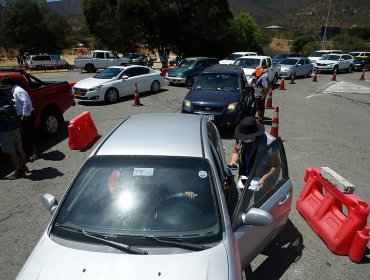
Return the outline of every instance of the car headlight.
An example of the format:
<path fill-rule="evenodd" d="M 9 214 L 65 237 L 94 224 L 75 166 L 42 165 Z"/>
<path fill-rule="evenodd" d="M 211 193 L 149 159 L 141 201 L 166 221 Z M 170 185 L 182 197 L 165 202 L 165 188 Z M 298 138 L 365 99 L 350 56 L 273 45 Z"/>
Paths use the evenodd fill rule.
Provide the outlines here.
<path fill-rule="evenodd" d="M 179 75 L 178 73 L 176 77 L 181 78 L 183 77 L 183 74 L 181 72 Z"/>
<path fill-rule="evenodd" d="M 89 92 L 94 91 L 100 90 L 102 87 L 102 85 L 101 85 L 88 89 Z"/>
<path fill-rule="evenodd" d="M 183 107 L 186 109 L 190 109 L 191 105 L 191 102 L 190 101 L 185 99 L 183 103 Z"/>
<path fill-rule="evenodd" d="M 232 103 L 228 104 L 227 110 L 230 111 L 235 111 L 237 107 L 237 102 Z"/>

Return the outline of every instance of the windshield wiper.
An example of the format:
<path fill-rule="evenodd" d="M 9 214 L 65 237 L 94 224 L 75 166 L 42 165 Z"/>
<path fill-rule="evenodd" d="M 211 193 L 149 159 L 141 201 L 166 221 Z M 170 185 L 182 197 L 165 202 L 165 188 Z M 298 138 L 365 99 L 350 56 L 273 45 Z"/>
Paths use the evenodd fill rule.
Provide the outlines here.
<path fill-rule="evenodd" d="M 148 236 L 144 236 L 145 238 L 152 239 L 159 243 L 173 246 L 185 249 L 191 249 L 189 250 L 199 251 L 210 248 L 210 247 L 203 244 L 198 244 L 190 243 L 181 239 L 175 238 L 177 239 L 171 238 L 163 238 L 155 236 L 150 235 Z M 168 239 L 172 239 L 173 240 L 168 240 Z"/>
<path fill-rule="evenodd" d="M 103 242 L 103 243 L 111 246 L 118 249 L 122 249 L 129 252 L 139 254 L 147 255 L 148 253 L 147 251 L 139 248 L 135 248 L 129 245 L 128 245 L 105 239 L 103 238 L 106 237 L 106 236 L 94 233 L 89 233 L 84 230 L 81 230 L 84 235 L 90 238 Z"/>

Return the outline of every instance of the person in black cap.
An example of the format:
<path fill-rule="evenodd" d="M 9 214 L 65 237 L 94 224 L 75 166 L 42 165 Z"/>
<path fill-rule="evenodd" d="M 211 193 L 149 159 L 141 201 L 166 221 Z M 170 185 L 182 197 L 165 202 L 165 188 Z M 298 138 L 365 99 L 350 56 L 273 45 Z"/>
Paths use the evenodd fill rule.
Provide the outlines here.
<path fill-rule="evenodd" d="M 275 137 L 265 132 L 264 124 L 260 123 L 257 123 L 255 117 L 247 116 L 242 119 L 236 127 L 234 136 L 236 141 L 230 162 L 230 167 L 239 167 L 239 176 L 249 176 L 256 160 L 263 152 L 267 146 L 275 140 Z M 269 177 L 274 174 L 279 170 L 279 160 L 276 155 L 269 155 L 268 162 L 261 162 L 266 165 L 260 177 L 257 185 L 261 188 Z"/>

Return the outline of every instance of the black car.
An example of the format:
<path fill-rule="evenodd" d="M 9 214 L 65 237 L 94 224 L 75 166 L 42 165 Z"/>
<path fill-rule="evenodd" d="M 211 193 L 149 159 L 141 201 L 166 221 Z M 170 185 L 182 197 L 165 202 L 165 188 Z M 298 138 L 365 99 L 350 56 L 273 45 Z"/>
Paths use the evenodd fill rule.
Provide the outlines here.
<path fill-rule="evenodd" d="M 353 68 L 355 71 L 359 71 L 368 70 L 370 69 L 370 56 L 358 56 L 354 58 L 353 64 Z"/>
<path fill-rule="evenodd" d="M 129 59 L 132 61 L 132 64 L 142 65 L 146 65 L 148 61 L 148 59 L 146 55 L 141 53 L 128 53 L 123 57 Z"/>
<path fill-rule="evenodd" d="M 235 125 L 242 118 L 247 115 L 252 115 L 253 89 L 247 85 L 241 68 L 237 66 L 222 65 L 216 64 L 206 69 L 201 73 L 184 99 L 182 107 L 182 113 L 201 114 L 206 116 L 220 127 L 223 126 Z"/>

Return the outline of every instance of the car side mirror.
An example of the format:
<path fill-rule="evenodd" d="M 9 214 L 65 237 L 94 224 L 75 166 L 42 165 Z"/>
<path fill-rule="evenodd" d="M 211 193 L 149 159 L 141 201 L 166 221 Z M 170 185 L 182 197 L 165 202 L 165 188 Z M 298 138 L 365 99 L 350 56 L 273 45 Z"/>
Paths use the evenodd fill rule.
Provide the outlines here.
<path fill-rule="evenodd" d="M 130 78 L 126 75 L 122 76 L 122 79 L 124 80 Z"/>
<path fill-rule="evenodd" d="M 256 208 L 251 208 L 247 213 L 243 213 L 241 217 L 243 224 L 250 225 L 261 226 L 265 226 L 269 225 L 273 222 L 273 218 L 271 214 L 269 212 Z"/>
<path fill-rule="evenodd" d="M 44 205 L 48 210 L 51 214 L 55 214 L 54 213 L 57 208 L 58 204 L 57 200 L 53 195 L 45 193 L 42 197 L 42 201 Z"/>

